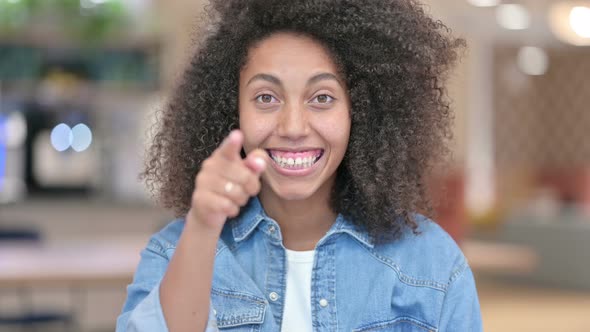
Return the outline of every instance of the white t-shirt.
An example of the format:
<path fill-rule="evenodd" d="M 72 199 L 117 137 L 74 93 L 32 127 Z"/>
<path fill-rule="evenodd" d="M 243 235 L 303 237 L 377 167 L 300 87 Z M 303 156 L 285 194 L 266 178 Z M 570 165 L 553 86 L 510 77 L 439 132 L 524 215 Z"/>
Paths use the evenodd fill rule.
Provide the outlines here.
<path fill-rule="evenodd" d="M 311 279 L 314 256 L 315 251 L 295 251 L 286 249 L 287 267 L 287 279 L 284 309 L 281 332 L 312 332 L 311 303 Z"/>

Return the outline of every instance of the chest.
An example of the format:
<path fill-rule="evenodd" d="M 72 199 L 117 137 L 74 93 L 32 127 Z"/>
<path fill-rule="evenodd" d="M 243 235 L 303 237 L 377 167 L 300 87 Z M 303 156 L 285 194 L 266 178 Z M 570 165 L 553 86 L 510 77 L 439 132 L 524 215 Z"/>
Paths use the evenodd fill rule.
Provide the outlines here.
<path fill-rule="evenodd" d="M 437 318 L 442 306 L 444 293 L 436 288 L 414 283 L 410 280 L 403 280 L 404 276 L 395 264 L 388 264 L 373 253 L 356 244 L 339 241 L 329 241 L 316 249 L 310 277 L 308 302 L 311 313 L 311 322 L 314 331 L 436 331 Z M 221 331 L 279 331 L 284 318 L 288 267 L 285 250 L 280 244 L 265 243 L 261 241 L 253 241 L 232 249 L 226 248 L 216 256 L 211 298 L 218 326 Z"/>

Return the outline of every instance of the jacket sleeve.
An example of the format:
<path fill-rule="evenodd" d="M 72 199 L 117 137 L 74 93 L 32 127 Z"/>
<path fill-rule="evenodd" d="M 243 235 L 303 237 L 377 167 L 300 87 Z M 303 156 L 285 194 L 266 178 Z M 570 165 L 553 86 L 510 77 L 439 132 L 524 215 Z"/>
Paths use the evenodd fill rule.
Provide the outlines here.
<path fill-rule="evenodd" d="M 159 293 L 160 283 L 166 271 L 169 261 L 164 249 L 153 236 L 146 248 L 141 253 L 141 260 L 135 272 L 133 282 L 127 288 L 127 298 L 116 324 L 116 332 L 168 332 L 168 330 L 161 306 Z M 213 312 L 213 309 L 210 305 L 208 322 L 205 332 L 218 332 L 215 316 Z"/>
<path fill-rule="evenodd" d="M 479 302 L 473 274 L 469 266 L 465 263 L 463 267 L 451 281 L 445 297 L 439 328 L 440 332 L 452 331 L 463 332 L 478 332 L 483 331 Z"/>

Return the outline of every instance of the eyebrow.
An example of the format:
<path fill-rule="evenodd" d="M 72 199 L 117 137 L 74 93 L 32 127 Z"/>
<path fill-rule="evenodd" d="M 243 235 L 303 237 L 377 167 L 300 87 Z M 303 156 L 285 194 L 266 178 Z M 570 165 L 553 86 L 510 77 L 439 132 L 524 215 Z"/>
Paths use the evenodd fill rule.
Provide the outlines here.
<path fill-rule="evenodd" d="M 270 74 L 261 73 L 255 75 L 248 81 L 246 85 L 248 85 L 252 82 L 257 80 L 261 80 L 266 81 L 279 86 L 282 88 L 283 86 L 282 81 L 277 77 Z M 339 79 L 333 74 L 325 72 L 327 73 L 321 73 L 316 75 L 312 77 L 307 81 L 306 86 L 311 85 L 323 80 L 335 80 L 341 87 L 342 85 Z"/>

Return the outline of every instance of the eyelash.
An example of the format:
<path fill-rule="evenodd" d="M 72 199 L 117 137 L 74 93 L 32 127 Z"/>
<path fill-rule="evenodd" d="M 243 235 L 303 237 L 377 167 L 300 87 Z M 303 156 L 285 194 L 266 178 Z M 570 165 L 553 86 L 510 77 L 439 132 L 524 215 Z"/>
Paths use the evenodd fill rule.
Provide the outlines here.
<path fill-rule="evenodd" d="M 321 105 L 325 104 L 329 104 L 335 101 L 337 99 L 327 94 L 321 94 L 316 96 L 312 99 L 316 99 L 320 96 L 326 96 L 329 98 L 331 98 L 331 100 L 324 103 L 317 103 Z M 269 94 L 261 94 L 256 97 L 255 100 L 262 104 L 270 104 L 268 103 L 264 103 L 259 100 L 262 96 L 272 96 L 270 97 L 276 99 L 275 97 Z"/>
<path fill-rule="evenodd" d="M 261 94 L 256 97 L 255 96 L 255 101 L 256 101 L 262 104 L 268 104 L 270 103 L 265 103 L 260 100 L 261 97 L 266 96 L 270 96 L 272 98 L 276 99 L 275 97 L 269 94 Z"/>
<path fill-rule="evenodd" d="M 318 103 L 321 104 L 330 104 L 336 100 L 335 98 L 327 94 L 320 94 L 313 98 L 313 99 L 317 99 L 320 96 L 325 96 L 329 98 L 330 100 L 324 103 Z"/>

